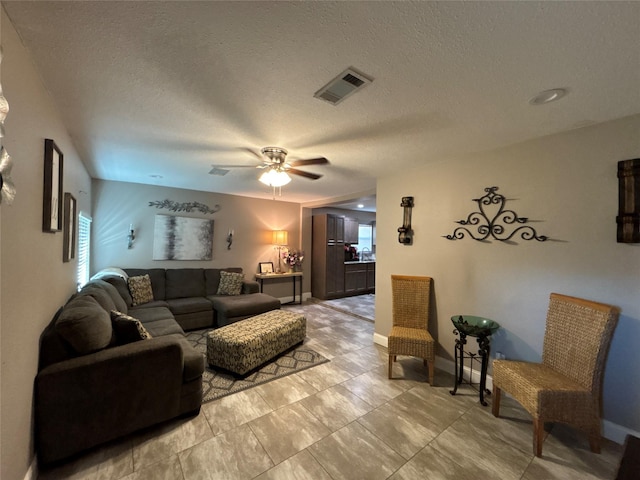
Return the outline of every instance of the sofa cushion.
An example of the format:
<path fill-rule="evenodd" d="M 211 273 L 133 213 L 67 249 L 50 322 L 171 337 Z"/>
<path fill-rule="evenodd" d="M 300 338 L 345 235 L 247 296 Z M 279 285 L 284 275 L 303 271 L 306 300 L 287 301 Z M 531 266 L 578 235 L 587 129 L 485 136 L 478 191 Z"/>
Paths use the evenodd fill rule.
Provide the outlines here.
<path fill-rule="evenodd" d="M 145 275 L 129 277 L 128 282 L 129 289 L 133 300 L 132 306 L 134 306 L 150 302 L 154 300 L 150 277 L 147 273 Z"/>
<path fill-rule="evenodd" d="M 106 277 L 102 277 L 101 280 L 115 287 L 117 291 L 121 297 L 124 301 L 127 307 L 132 306 L 132 298 L 128 287 L 127 280 L 119 276 L 108 276 Z M 124 311 L 124 309 L 119 309 L 119 311 Z"/>
<path fill-rule="evenodd" d="M 222 271 L 221 270 L 220 275 L 221 275 L 217 295 L 240 295 L 242 288 L 244 278 L 244 274 Z"/>
<path fill-rule="evenodd" d="M 216 295 L 217 293 L 220 281 L 220 272 L 224 270 L 224 271 L 236 273 L 243 273 L 242 268 L 231 267 L 223 269 L 204 269 L 206 295 Z"/>
<path fill-rule="evenodd" d="M 138 276 L 148 274 L 151 280 L 153 295 L 156 300 L 163 300 L 166 298 L 165 293 L 165 268 L 160 268 L 140 269 L 134 268 L 132 269 L 124 269 L 129 276 Z"/>
<path fill-rule="evenodd" d="M 115 305 L 115 310 L 125 313 L 127 313 L 127 308 L 128 306 L 116 287 L 109 283 L 103 280 L 100 279 L 91 281 L 88 285 L 94 285 L 102 289 L 108 293 Z"/>
<path fill-rule="evenodd" d="M 278 299 L 269 295 L 261 293 L 250 294 L 234 296 L 208 296 L 218 314 L 227 318 L 240 317 L 244 316 L 255 315 L 280 308 L 281 304 Z"/>
<path fill-rule="evenodd" d="M 201 297 L 205 296 L 205 281 L 203 269 L 182 268 L 178 269 L 167 269 L 166 274 L 165 299 L 170 299 L 192 297 Z"/>
<path fill-rule="evenodd" d="M 213 307 L 212 303 L 204 297 L 193 297 L 189 298 L 168 299 L 167 302 L 171 311 L 174 315 L 179 315 L 191 313 L 195 313 L 205 311 L 212 311 Z"/>
<path fill-rule="evenodd" d="M 132 313 L 143 309 L 156 308 L 162 307 L 168 309 L 170 305 L 164 300 L 154 300 L 144 304 L 133 306 L 129 309 L 129 313 L 135 317 L 137 317 L 137 314 Z"/>
<path fill-rule="evenodd" d="M 122 345 L 142 340 L 153 338 L 139 320 L 116 310 L 112 310 L 110 314 L 114 332 L 116 337 L 116 341 L 118 345 Z"/>
<path fill-rule="evenodd" d="M 78 353 L 83 355 L 104 349 L 111 343 L 113 332 L 109 313 L 101 307 L 93 297 L 86 295 L 76 297 L 67 303 L 55 324 L 55 331 Z"/>
<path fill-rule="evenodd" d="M 110 295 L 103 289 L 96 285 L 88 284 L 84 287 L 83 287 L 78 296 L 89 296 L 93 297 L 104 310 L 108 312 L 117 308 Z"/>
<path fill-rule="evenodd" d="M 148 332 L 155 337 L 177 334 L 184 336 L 184 331 L 181 327 L 175 320 L 171 319 L 158 319 L 160 320 L 147 321 L 143 323 Z"/>
<path fill-rule="evenodd" d="M 161 320 L 165 320 L 167 319 L 175 322 L 174 316 L 168 308 L 164 307 L 144 308 L 138 307 L 130 310 L 129 314 L 135 318 L 139 320 L 144 324 L 151 321 Z"/>

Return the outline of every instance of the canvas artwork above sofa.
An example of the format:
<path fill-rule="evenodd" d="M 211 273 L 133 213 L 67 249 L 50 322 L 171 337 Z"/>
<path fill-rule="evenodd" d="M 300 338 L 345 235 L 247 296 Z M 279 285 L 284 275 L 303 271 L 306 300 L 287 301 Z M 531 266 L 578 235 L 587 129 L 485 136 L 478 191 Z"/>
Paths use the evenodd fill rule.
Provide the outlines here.
<path fill-rule="evenodd" d="M 40 338 L 39 372 L 35 380 L 36 448 L 41 465 L 63 459 L 87 449 L 138 430 L 179 416 L 195 414 L 199 411 L 202 399 L 203 356 L 185 338 L 184 330 L 219 327 L 281 307 L 278 299 L 258 292 L 258 283 L 244 281 L 241 268 L 221 269 L 110 269 L 103 275 L 97 275 L 58 311 Z"/>

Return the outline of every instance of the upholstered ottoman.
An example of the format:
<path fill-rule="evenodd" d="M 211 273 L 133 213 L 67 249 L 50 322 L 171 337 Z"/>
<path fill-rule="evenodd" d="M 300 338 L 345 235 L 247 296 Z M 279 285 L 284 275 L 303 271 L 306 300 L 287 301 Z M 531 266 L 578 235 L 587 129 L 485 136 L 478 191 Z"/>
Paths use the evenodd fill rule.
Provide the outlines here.
<path fill-rule="evenodd" d="M 293 346 L 303 341 L 306 335 L 306 318 L 301 314 L 283 310 L 273 310 L 232 324 L 212 331 L 208 334 L 207 343 L 207 360 L 210 366 L 220 367 L 237 374 L 242 375 L 264 363 Z"/>

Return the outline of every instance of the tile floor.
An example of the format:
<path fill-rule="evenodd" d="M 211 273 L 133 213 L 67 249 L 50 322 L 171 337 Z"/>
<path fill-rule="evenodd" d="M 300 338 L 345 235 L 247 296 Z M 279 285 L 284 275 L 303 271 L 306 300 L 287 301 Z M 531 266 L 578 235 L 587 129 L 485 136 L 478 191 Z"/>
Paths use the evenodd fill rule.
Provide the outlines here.
<path fill-rule="evenodd" d="M 387 380 L 387 350 L 372 343 L 373 323 L 309 301 L 301 306 L 286 307 L 305 312 L 308 322 L 308 345 L 332 360 L 327 363 L 203 405 L 199 416 L 166 423 L 94 450 L 55 468 L 40 472 L 40 479 L 160 480 L 223 479 L 308 479 L 312 480 L 365 479 L 510 479 L 533 480 L 562 479 L 614 479 L 623 447 L 606 441 L 601 456 L 590 453 L 586 439 L 569 428 L 555 426 L 544 442 L 542 459 L 531 454 L 532 435 L 530 417 L 514 401 L 503 397 L 500 420 L 491 415 L 490 408 L 479 405 L 476 392 L 464 386 L 453 398 L 449 393 L 454 376 L 437 369 L 433 388 L 428 384 L 421 361 L 403 357 L 394 367 L 395 380 Z"/>

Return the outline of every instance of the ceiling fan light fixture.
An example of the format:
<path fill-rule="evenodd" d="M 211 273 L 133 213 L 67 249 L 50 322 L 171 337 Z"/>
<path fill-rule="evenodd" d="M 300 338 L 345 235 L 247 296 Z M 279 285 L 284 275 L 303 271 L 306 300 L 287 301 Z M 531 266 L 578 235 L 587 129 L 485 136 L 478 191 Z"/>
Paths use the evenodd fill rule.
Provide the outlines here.
<path fill-rule="evenodd" d="M 275 169 L 269 169 L 260 176 L 259 181 L 264 184 L 271 187 L 279 187 L 283 186 L 287 184 L 291 181 L 291 177 L 287 173 L 283 171 L 279 171 Z"/>

